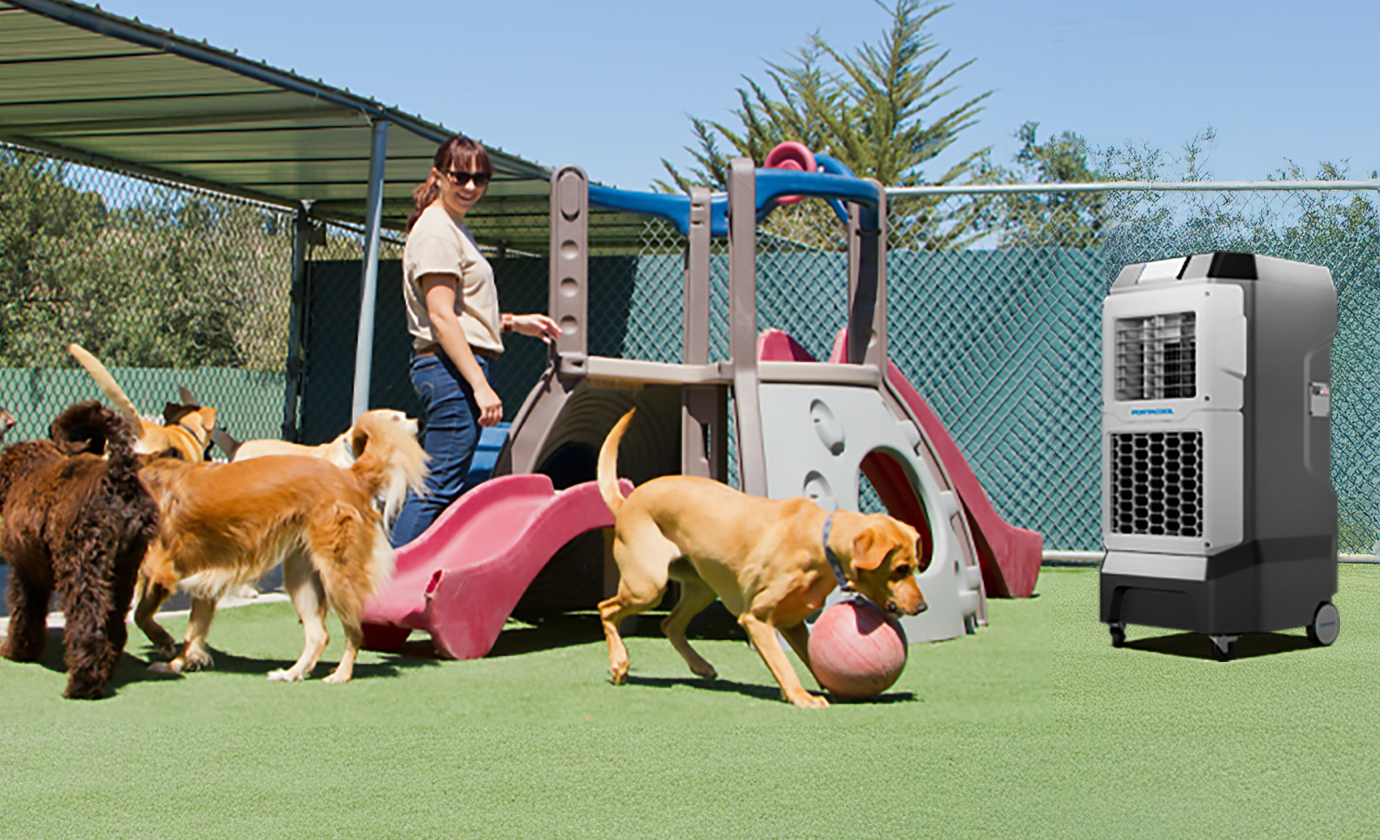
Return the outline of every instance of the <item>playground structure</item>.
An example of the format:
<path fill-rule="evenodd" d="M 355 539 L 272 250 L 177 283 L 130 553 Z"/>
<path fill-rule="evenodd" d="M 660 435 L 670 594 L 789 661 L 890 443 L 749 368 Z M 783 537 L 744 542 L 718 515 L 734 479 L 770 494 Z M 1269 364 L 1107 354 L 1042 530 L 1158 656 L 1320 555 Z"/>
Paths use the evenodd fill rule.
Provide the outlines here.
<path fill-rule="evenodd" d="M 806 495 L 826 509 L 858 509 L 860 476 L 865 476 L 890 514 L 918 528 L 929 564 L 918 576 L 929 610 L 901 622 L 911 643 L 959 637 L 986 623 L 986 596 L 1028 597 L 1038 574 L 1043 538 L 1002 521 L 945 428 L 887 355 L 886 286 L 886 197 L 878 181 L 854 178 L 840 163 L 796 146 L 772 161 L 783 168 L 756 170 L 749 159 L 733 160 L 726 197 L 695 187 L 688 197 L 628 192 L 592 186 L 578 166 L 561 167 L 552 175 L 549 313 L 563 328 L 552 349 L 552 362 L 515 417 L 489 479 L 456 502 L 419 538 L 398 550 L 396 577 L 365 608 L 365 648 L 396 651 L 413 630 L 426 630 L 444 655 L 464 660 L 488 653 L 519 598 L 556 550 L 581 534 L 613 525 L 593 483 L 595 454 L 616 419 L 634 405 L 640 411 L 619 452 L 620 470 L 635 484 L 663 474 L 687 474 L 727 481 L 730 421 L 734 426 L 740 490 L 772 499 Z M 666 218 L 687 238 L 682 363 L 670 363 L 592 356 L 587 353 L 588 233 L 590 205 Z M 848 226 L 847 317 L 828 361 L 816 361 L 782 330 L 756 331 L 756 225 L 779 204 L 803 197 L 823 198 Z M 710 243 L 715 235 L 729 239 L 729 358 L 710 362 Z M 605 559 L 605 592 L 616 586 L 616 567 Z"/>

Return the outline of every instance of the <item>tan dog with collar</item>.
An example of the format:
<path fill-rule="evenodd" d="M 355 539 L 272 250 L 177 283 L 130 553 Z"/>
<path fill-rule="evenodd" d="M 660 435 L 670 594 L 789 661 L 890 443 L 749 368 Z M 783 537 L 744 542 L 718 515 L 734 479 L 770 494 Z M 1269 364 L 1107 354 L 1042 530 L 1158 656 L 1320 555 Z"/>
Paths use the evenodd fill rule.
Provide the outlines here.
<path fill-rule="evenodd" d="M 239 443 L 232 452 L 227 453 L 232 461 L 239 461 L 271 455 L 293 454 L 322 458 L 343 469 L 348 469 L 362 452 L 366 439 L 353 425 L 330 442 L 314 446 L 273 439 L 255 439 Z M 373 409 L 365 413 L 382 421 L 399 425 L 416 438 L 419 430 L 418 421 L 395 409 Z"/>
<path fill-rule="evenodd" d="M 202 462 L 216 421 L 216 409 L 208 407 L 167 403 L 164 410 L 164 424 L 160 425 L 141 417 L 132 402 L 102 363 L 93 355 L 77 344 L 68 344 L 68 350 L 91 376 L 100 389 L 122 415 L 136 436 L 135 452 L 139 454 L 173 454 L 182 460 L 194 463 Z"/>
<path fill-rule="evenodd" d="M 303 455 L 323 459 L 343 469 L 348 469 L 362 454 L 368 438 L 361 430 L 374 422 L 395 425 L 416 439 L 419 429 L 418 421 L 395 409 L 373 409 L 368 411 L 353 425 L 330 442 L 313 446 L 272 439 L 256 439 L 237 444 L 229 453 L 231 461 L 236 462 L 273 455 Z M 382 507 L 385 525 L 390 530 L 404 504 L 408 488 L 405 484 L 393 483 L 388 486 L 388 492 L 378 500 Z"/>
<path fill-rule="evenodd" d="M 804 689 L 778 641 L 778 630 L 807 667 L 809 631 L 805 623 L 837 585 L 829 553 L 850 585 L 893 617 L 918 614 L 927 607 L 914 575 L 928 566 L 916 529 L 887 515 L 839 511 L 829 514 L 807 498 L 772 500 L 746 495 L 718 482 L 699 477 L 666 476 L 641 484 L 625 499 L 617 486 L 616 467 L 618 445 L 634 413 L 630 411 L 615 425 L 600 450 L 597 473 L 600 490 L 615 518 L 613 554 L 621 576 L 617 595 L 598 604 L 609 649 L 612 682 L 622 684 L 630 668 L 628 654 L 618 630 L 619 622 L 659 604 L 670 578 L 681 584 L 680 598 L 662 625 L 662 630 L 696 675 L 713 680 L 718 674 L 690 645 L 685 634 L 690 619 L 718 598 L 733 613 L 780 686 L 784 699 L 800 707 L 821 708 L 829 703 Z"/>

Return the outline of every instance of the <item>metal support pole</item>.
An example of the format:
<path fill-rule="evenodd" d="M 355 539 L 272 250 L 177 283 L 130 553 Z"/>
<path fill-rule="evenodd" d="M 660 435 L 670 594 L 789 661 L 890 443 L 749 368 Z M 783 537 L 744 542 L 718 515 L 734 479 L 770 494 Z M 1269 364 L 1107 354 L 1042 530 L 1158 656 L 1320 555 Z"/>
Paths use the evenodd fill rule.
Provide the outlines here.
<path fill-rule="evenodd" d="M 306 257 L 311 225 L 307 207 L 300 204 L 295 219 L 289 322 L 288 351 L 285 368 L 286 376 L 283 420 L 281 434 L 283 440 L 296 442 L 298 438 L 297 413 L 300 394 L 302 369 L 301 350 L 307 306 L 306 289 Z"/>
<path fill-rule="evenodd" d="M 375 120 L 372 125 L 372 143 L 366 209 L 365 251 L 363 259 L 360 310 L 352 407 L 352 420 L 368 410 L 374 337 L 375 304 L 378 269 L 379 244 L 388 122 L 384 120 Z"/>

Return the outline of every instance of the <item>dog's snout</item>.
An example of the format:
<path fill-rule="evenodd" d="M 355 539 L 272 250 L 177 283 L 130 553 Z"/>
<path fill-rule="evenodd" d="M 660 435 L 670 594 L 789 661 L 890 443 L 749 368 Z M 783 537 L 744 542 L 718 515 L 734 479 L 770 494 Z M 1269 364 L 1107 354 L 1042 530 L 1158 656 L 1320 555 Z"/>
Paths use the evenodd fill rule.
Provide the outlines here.
<path fill-rule="evenodd" d="M 886 611 L 890 617 L 898 618 L 904 615 L 916 615 L 927 610 L 928 604 L 921 598 L 912 608 L 903 608 L 895 600 L 888 600 L 886 604 Z"/>

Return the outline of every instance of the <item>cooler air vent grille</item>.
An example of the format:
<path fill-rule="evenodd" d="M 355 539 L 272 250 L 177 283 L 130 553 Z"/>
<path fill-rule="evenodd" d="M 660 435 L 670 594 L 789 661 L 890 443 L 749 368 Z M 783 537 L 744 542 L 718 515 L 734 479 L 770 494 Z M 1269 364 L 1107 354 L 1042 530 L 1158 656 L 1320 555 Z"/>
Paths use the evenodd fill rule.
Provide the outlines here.
<path fill-rule="evenodd" d="M 1182 312 L 1118 320 L 1115 325 L 1116 383 L 1116 400 L 1121 401 L 1156 400 L 1190 398 L 1196 396 L 1195 312 Z"/>
<path fill-rule="evenodd" d="M 1118 433 L 1111 435 L 1111 531 L 1117 534 L 1186 537 L 1201 537 L 1203 532 L 1203 470 L 1202 433 L 1198 431 L 1170 432 Z"/>

